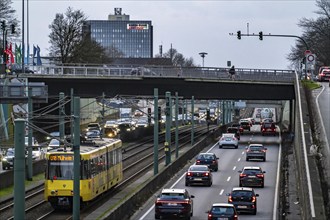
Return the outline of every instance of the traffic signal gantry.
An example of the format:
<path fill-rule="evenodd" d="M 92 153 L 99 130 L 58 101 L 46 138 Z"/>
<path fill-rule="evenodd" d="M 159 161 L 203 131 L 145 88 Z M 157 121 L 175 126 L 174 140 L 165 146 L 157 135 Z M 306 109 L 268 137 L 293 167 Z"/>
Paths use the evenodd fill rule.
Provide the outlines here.
<path fill-rule="evenodd" d="M 240 30 L 238 31 L 237 32 L 237 39 L 241 40 L 241 37 L 244 36 L 256 36 L 258 35 L 252 34 L 253 35 L 247 34 L 242 34 Z M 260 31 L 258 37 L 259 35 L 259 40 L 263 40 L 263 33 L 264 32 Z"/>

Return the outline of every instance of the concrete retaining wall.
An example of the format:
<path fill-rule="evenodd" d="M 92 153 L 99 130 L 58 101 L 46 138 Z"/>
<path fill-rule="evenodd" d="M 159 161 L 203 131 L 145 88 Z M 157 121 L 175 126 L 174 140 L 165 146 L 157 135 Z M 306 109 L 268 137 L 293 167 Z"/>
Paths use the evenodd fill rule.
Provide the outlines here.
<path fill-rule="evenodd" d="M 0 174 L 0 188 L 2 189 L 13 185 L 14 183 L 14 169 L 10 169 L 12 170 L 9 170 Z M 33 162 L 33 175 L 37 175 L 45 172 L 45 168 L 46 162 L 45 160 L 38 160 Z M 26 173 L 26 177 L 27 175 L 27 169 L 28 171 L 27 165 L 25 169 Z"/>

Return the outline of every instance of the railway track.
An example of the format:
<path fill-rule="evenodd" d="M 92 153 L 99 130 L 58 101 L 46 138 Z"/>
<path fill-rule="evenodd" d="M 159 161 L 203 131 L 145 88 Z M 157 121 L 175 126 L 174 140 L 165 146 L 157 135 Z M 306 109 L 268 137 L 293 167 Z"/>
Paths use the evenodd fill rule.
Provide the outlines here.
<path fill-rule="evenodd" d="M 123 166 L 124 180 L 113 189 L 103 194 L 81 211 L 81 217 L 86 216 L 93 211 L 99 206 L 129 185 L 131 183 L 153 168 L 154 159 L 153 158 L 153 137 L 141 142 L 127 148 L 123 153 Z M 54 210 L 49 203 L 44 200 L 43 195 L 43 184 L 37 192 L 29 194 L 26 199 L 26 208 L 25 213 L 26 219 L 53 219 L 68 220 L 72 218 L 71 210 L 60 212 Z M 184 128 L 179 131 L 179 144 L 178 148 L 182 149 L 190 143 L 190 128 Z M 8 201 L 6 206 L 1 204 L 0 212 L 3 219 L 13 219 L 13 203 Z M 195 140 L 197 140 L 206 134 L 208 130 L 206 126 L 195 127 Z M 158 159 L 160 163 L 165 158 L 163 145 L 159 143 L 159 157 Z M 159 142 L 164 143 L 164 134 L 159 135 Z M 171 153 L 175 155 L 175 148 L 172 146 Z M 171 141 L 174 147 L 174 139 L 172 136 Z M 36 205 L 28 205 L 30 202 Z M 211 125 L 209 129 L 214 129 Z"/>

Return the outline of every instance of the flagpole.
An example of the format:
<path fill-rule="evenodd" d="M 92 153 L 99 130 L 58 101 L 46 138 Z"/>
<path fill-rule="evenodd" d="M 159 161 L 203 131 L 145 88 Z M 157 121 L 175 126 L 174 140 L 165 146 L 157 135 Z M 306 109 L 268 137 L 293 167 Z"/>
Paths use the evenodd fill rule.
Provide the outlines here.
<path fill-rule="evenodd" d="M 28 49 L 27 54 L 28 52 L 27 57 L 27 61 L 28 61 L 27 63 L 29 67 L 29 0 L 27 0 L 27 45 Z M 23 74 L 25 71 L 25 69 L 23 69 Z"/>
<path fill-rule="evenodd" d="M 24 15 L 24 0 L 22 0 L 22 41 L 23 49 L 22 64 L 22 69 L 24 74 L 25 67 L 24 65 L 25 53 L 25 42 L 24 35 L 25 27 L 24 22 L 25 24 Z"/>

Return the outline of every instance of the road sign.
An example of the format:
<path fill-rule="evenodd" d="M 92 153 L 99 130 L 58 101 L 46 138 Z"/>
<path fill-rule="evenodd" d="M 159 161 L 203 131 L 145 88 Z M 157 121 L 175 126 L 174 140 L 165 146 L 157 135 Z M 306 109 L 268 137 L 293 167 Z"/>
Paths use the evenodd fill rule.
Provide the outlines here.
<path fill-rule="evenodd" d="M 305 50 L 304 55 L 307 56 L 305 55 L 310 54 L 313 53 L 309 50 Z"/>

